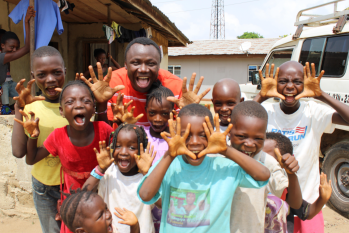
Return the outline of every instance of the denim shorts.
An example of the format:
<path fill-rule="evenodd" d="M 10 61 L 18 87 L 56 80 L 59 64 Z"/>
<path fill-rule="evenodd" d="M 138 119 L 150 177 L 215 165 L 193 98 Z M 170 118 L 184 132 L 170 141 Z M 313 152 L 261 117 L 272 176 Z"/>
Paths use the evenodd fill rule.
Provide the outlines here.
<path fill-rule="evenodd" d="M 12 81 L 9 81 L 5 82 L 1 85 L 3 90 L 3 94 L 1 96 L 1 100 L 3 105 L 8 105 L 9 103 L 9 97 L 14 97 L 18 96 L 18 94 L 16 90 L 15 90 L 17 83 L 11 80 Z"/>

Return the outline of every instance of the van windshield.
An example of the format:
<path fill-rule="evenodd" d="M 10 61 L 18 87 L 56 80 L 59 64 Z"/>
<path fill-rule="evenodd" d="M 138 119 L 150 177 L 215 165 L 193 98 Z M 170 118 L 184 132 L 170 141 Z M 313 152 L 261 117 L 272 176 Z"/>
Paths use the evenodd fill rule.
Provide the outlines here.
<path fill-rule="evenodd" d="M 276 66 L 274 67 L 278 67 L 285 62 L 290 61 L 292 56 L 293 48 L 289 48 L 285 49 L 281 49 L 273 51 L 271 55 L 269 57 L 267 63 L 266 62 L 263 68 L 263 75 L 265 78 L 265 72 L 266 64 L 269 63 L 269 65 L 273 64 Z M 276 71 L 276 68 L 274 70 L 274 75 Z"/>

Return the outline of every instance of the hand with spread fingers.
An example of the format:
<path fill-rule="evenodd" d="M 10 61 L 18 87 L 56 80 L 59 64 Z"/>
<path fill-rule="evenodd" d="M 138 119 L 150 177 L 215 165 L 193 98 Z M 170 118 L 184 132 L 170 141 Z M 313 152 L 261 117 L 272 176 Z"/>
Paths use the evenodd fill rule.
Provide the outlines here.
<path fill-rule="evenodd" d="M 140 114 L 136 117 L 134 117 L 134 112 L 135 106 L 131 108 L 131 109 L 130 113 L 123 105 L 120 110 L 121 118 L 120 115 L 114 115 L 114 123 L 117 120 L 121 121 L 122 123 L 133 124 L 134 124 L 140 119 L 144 116 L 144 114 Z"/>
<path fill-rule="evenodd" d="M 25 79 L 21 79 L 17 84 L 15 89 L 19 95 L 20 96 L 14 97 L 12 98 L 17 101 L 18 105 L 18 107 L 23 108 L 24 106 L 36 101 L 42 100 L 46 100 L 44 96 L 32 96 L 31 93 L 32 84 L 36 81 L 33 79 L 28 82 L 27 87 L 24 87 L 24 85 Z"/>
<path fill-rule="evenodd" d="M 278 148 L 275 148 L 274 151 L 278 161 L 281 167 L 285 169 L 288 174 L 296 174 L 296 173 L 299 169 L 298 161 L 295 158 L 295 157 L 288 153 L 282 156 Z"/>
<path fill-rule="evenodd" d="M 40 133 L 39 126 L 39 118 L 36 118 L 35 120 L 35 112 L 34 114 L 31 110 L 29 113 L 30 117 L 31 115 L 30 120 L 28 115 L 20 109 L 19 112 L 25 117 L 26 121 L 24 122 L 19 120 L 15 118 L 14 120 L 23 126 L 24 129 L 29 133 L 30 137 L 35 138 L 37 138 L 38 137 Z"/>
<path fill-rule="evenodd" d="M 267 62 L 266 67 L 265 78 L 263 77 L 262 70 L 259 70 L 259 76 L 261 80 L 261 89 L 260 93 L 261 97 L 266 98 L 278 97 L 279 98 L 284 100 L 285 98 L 284 96 L 277 92 L 277 83 L 279 71 L 279 68 L 277 68 L 275 75 L 274 77 L 274 64 L 271 65 L 271 68 L 269 73 L 268 74 L 269 69 L 269 65 Z"/>
<path fill-rule="evenodd" d="M 110 152 L 110 148 L 106 146 L 106 142 L 104 141 L 100 141 L 99 143 L 99 147 L 100 151 L 98 153 L 98 151 L 95 147 L 94 149 L 99 167 L 100 168 L 102 173 L 106 173 L 105 172 L 108 168 L 114 161 L 114 158 L 111 157 Z"/>
<path fill-rule="evenodd" d="M 332 191 L 331 180 L 327 181 L 327 175 L 322 172 L 320 176 L 320 180 L 319 193 L 320 197 L 328 201 L 330 199 Z"/>
<path fill-rule="evenodd" d="M 140 143 L 140 155 L 134 154 L 136 163 L 139 170 L 143 175 L 147 174 L 157 153 L 154 149 L 154 146 L 152 146 L 151 145 L 149 141 L 145 152 L 143 152 L 143 143 Z M 150 145 L 151 146 L 151 150 L 150 147 Z M 152 152 L 154 151 L 154 153 Z"/>
<path fill-rule="evenodd" d="M 323 70 L 321 71 L 319 76 L 317 78 L 315 77 L 316 73 L 315 64 L 311 62 L 311 72 L 310 69 L 309 64 L 310 63 L 306 62 L 306 66 L 303 68 L 304 76 L 304 88 L 303 92 L 296 96 L 295 99 L 298 100 L 301 98 L 308 97 L 319 97 L 322 95 L 322 91 L 320 87 L 320 81 L 325 71 Z"/>
<path fill-rule="evenodd" d="M 82 80 L 89 86 L 93 93 L 97 102 L 100 103 L 105 103 L 117 92 L 125 88 L 125 86 L 121 85 L 115 86 L 117 87 L 112 88 L 108 85 L 111 79 L 112 72 L 112 68 L 110 67 L 108 68 L 108 72 L 107 76 L 105 80 L 103 80 L 103 70 L 101 64 L 102 63 L 97 62 L 98 79 L 96 78 L 95 73 L 92 66 L 90 64 L 89 69 L 91 78 L 93 82 L 93 83 L 85 78 L 84 76 L 80 76 L 81 81 Z"/>
<path fill-rule="evenodd" d="M 127 225 L 131 226 L 135 226 L 138 222 L 138 220 L 136 216 L 133 212 L 128 210 L 125 208 L 122 209 L 118 207 L 115 207 L 116 212 L 113 213 L 119 218 L 123 220 L 124 221 L 119 221 L 118 223 Z"/>
<path fill-rule="evenodd" d="M 175 129 L 173 125 L 173 121 L 172 119 L 168 120 L 169 129 L 170 133 L 163 132 L 161 133 L 161 137 L 166 141 L 169 147 L 168 151 L 171 157 L 175 157 L 179 155 L 187 155 L 193 159 L 197 159 L 194 153 L 188 150 L 186 146 L 186 141 L 189 135 L 190 131 L 190 125 L 189 123 L 182 137 L 181 134 L 181 126 L 180 117 L 176 117 L 176 127 L 177 129 L 175 133 Z"/>
<path fill-rule="evenodd" d="M 123 100 L 124 94 L 122 93 L 118 95 L 116 103 L 112 103 L 111 106 L 111 107 L 113 114 L 113 121 L 116 122 L 120 121 L 120 120 L 124 114 L 124 109 L 128 109 L 128 108 L 131 104 L 134 101 L 132 100 L 131 100 L 127 103 L 123 104 Z"/>
<path fill-rule="evenodd" d="M 204 92 L 199 95 L 198 94 L 204 78 L 202 75 L 199 80 L 199 81 L 196 86 L 195 90 L 193 91 L 196 74 L 197 73 L 193 73 L 189 84 L 189 91 L 186 86 L 187 82 L 187 78 L 185 77 L 183 78 L 182 87 L 182 96 L 179 100 L 175 97 L 169 96 L 171 97 L 167 97 L 167 100 L 172 102 L 176 104 L 179 108 L 182 108 L 187 105 L 194 103 L 200 103 L 200 102 L 205 95 L 210 91 L 210 88 L 206 89 Z"/>
<path fill-rule="evenodd" d="M 207 154 L 215 154 L 223 152 L 227 150 L 227 147 L 226 138 L 228 134 L 233 126 L 232 124 L 229 124 L 225 132 L 222 133 L 220 130 L 219 118 L 219 114 L 215 114 L 214 118 L 214 122 L 216 127 L 215 131 L 212 125 L 208 116 L 205 117 L 205 121 L 207 121 L 203 123 L 204 130 L 208 141 L 208 144 L 206 148 L 198 154 L 198 158 L 199 158 Z"/>

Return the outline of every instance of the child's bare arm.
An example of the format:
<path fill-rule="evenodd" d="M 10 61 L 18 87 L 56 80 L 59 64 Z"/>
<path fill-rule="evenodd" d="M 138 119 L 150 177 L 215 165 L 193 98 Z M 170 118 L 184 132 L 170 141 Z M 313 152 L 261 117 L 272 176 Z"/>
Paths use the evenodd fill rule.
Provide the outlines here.
<path fill-rule="evenodd" d="M 321 173 L 320 180 L 319 194 L 320 194 L 318 198 L 314 203 L 310 205 L 309 216 L 306 218 L 309 220 L 311 219 L 319 213 L 323 207 L 327 202 L 330 199 L 332 191 L 331 184 L 331 179 L 328 183 L 327 180 L 327 175 L 323 173 Z"/>
<path fill-rule="evenodd" d="M 114 60 L 112 56 L 108 53 L 107 55 L 109 59 L 109 56 L 111 58 L 111 62 L 114 64 L 115 68 L 112 67 L 114 71 L 115 70 L 119 69 L 122 67 L 118 64 L 119 63 L 115 61 L 117 60 Z"/>
<path fill-rule="evenodd" d="M 123 220 L 124 221 L 120 221 L 117 223 L 129 225 L 130 227 L 130 233 L 140 233 L 140 228 L 138 220 L 136 216 L 133 212 L 126 209 L 127 208 L 120 209 L 122 208 L 115 207 L 116 212 L 113 213 L 119 218 Z"/>
<path fill-rule="evenodd" d="M 98 169 L 100 173 L 105 174 L 106 171 L 109 167 L 114 161 L 114 158 L 111 158 L 110 153 L 110 148 L 106 146 L 106 142 L 104 141 L 100 141 L 99 143 L 100 153 L 95 147 L 94 150 L 95 151 L 98 163 L 99 164 L 97 168 Z M 100 180 L 92 176 L 90 176 L 86 181 L 83 186 L 83 188 L 87 186 L 87 190 L 91 190 L 96 191 Z"/>

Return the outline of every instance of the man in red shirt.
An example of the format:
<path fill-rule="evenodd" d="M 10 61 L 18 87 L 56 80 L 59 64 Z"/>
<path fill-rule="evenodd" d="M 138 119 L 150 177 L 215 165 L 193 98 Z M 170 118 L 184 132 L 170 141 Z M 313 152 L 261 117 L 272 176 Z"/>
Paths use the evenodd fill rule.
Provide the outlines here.
<path fill-rule="evenodd" d="M 145 126 L 149 126 L 145 110 L 146 96 L 153 83 L 158 80 L 162 83 L 162 85 L 168 88 L 173 92 L 175 99 L 168 99 L 171 101 L 176 103 L 178 107 L 183 107 L 189 103 L 198 102 L 208 93 L 210 89 L 208 89 L 198 96 L 197 93 L 203 80 L 203 77 L 201 77 L 194 92 L 192 90 L 195 79 L 195 74 L 191 77 L 189 92 L 186 88 L 186 78 L 184 78 L 184 84 L 180 78 L 165 70 L 160 69 L 161 53 L 159 46 L 153 40 L 143 37 L 139 37 L 129 43 L 125 51 L 125 67 L 112 72 L 111 80 L 109 84 L 112 88 L 119 85 L 123 85 L 126 87 L 114 95 L 108 102 L 108 110 L 107 112 L 109 121 L 113 122 L 113 112 L 110 104 L 116 104 L 118 95 L 124 94 L 122 105 L 132 100 L 133 100 L 132 104 L 128 107 L 128 111 L 135 105 L 134 116 L 144 114 L 142 118 L 138 120 L 137 124 Z M 114 129 L 116 126 L 114 123 Z"/>

